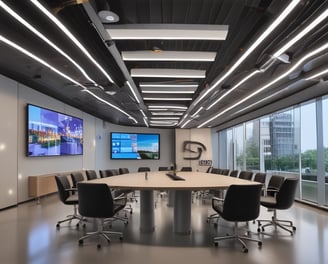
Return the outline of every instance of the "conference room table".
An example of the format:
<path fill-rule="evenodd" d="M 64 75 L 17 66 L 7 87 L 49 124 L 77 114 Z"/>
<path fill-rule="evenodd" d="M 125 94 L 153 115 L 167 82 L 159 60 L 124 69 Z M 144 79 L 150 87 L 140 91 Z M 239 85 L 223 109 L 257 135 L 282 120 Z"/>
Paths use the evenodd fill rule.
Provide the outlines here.
<path fill-rule="evenodd" d="M 253 181 L 245 180 L 233 177 L 223 175 L 200 172 L 176 172 L 176 175 L 182 178 L 184 180 L 174 180 L 167 176 L 168 171 L 158 171 L 154 172 L 143 172 L 125 174 L 92 180 L 92 182 L 99 183 L 106 183 L 110 188 L 129 189 L 140 190 L 140 230 L 143 232 L 151 232 L 155 230 L 154 213 L 154 190 L 174 190 L 174 211 L 173 228 L 175 233 L 180 234 L 190 234 L 191 230 L 191 210 L 192 198 L 191 193 L 192 191 L 216 189 L 226 189 L 231 185 L 235 184 L 239 185 L 260 184 Z"/>

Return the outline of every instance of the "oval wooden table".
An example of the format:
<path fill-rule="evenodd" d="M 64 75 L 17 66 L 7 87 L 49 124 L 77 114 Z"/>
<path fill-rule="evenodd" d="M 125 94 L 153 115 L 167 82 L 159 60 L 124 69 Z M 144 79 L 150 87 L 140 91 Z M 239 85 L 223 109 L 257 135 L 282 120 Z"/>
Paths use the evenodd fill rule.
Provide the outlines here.
<path fill-rule="evenodd" d="M 91 181 L 97 183 L 105 183 L 112 188 L 131 189 L 140 190 L 140 230 L 143 232 L 153 232 L 155 227 L 154 218 L 154 199 L 153 190 L 175 190 L 174 207 L 174 232 L 180 234 L 190 234 L 191 230 L 191 192 L 197 190 L 220 189 L 227 189 L 230 185 L 235 184 L 241 185 L 260 184 L 256 182 L 222 175 L 199 172 L 178 172 L 175 174 L 184 179 L 185 180 L 173 180 L 166 175 L 167 171 L 159 171 L 155 172 L 147 172 L 147 179 L 144 172 L 124 174 L 110 177 L 97 179 Z"/>

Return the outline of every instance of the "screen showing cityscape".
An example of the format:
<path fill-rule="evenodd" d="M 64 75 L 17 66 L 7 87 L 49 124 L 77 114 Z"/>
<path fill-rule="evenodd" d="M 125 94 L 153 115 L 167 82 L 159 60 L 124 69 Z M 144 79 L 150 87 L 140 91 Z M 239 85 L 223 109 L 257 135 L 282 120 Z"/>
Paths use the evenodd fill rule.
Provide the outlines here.
<path fill-rule="evenodd" d="M 28 104 L 27 107 L 27 156 L 50 156 L 73 155 L 83 155 L 83 120 L 79 118 L 71 116 L 34 105 Z"/>
<path fill-rule="evenodd" d="M 111 159 L 133 159 L 140 160 L 147 159 L 158 160 L 160 157 L 160 135 L 158 134 L 131 133 L 126 133 L 114 132 L 110 134 L 111 150 Z"/>

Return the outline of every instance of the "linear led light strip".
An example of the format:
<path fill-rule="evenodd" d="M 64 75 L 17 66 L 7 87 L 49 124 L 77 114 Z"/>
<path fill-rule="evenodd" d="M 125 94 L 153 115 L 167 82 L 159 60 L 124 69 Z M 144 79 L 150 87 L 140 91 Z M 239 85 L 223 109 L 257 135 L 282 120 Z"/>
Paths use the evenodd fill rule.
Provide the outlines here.
<path fill-rule="evenodd" d="M 300 1 L 301 0 L 293 0 L 284 10 L 278 17 L 263 33 L 245 52 L 229 70 L 207 90 L 198 98 L 194 101 L 193 105 L 195 105 L 199 102 L 209 93 L 219 85 L 219 83 L 223 82 L 235 69 L 244 61 L 269 34 L 281 23 L 296 6 Z"/>
<path fill-rule="evenodd" d="M 90 91 L 84 86 L 67 75 L 57 69 L 49 64 L 47 62 L 36 56 L 27 50 L 23 48 L 15 43 L 0 35 L 0 40 L 13 48 L 21 52 L 31 58 L 42 64 L 59 75 L 84 89 L 83 91 L 87 92 L 88 93 L 100 101 L 121 112 L 127 116 L 131 119 L 136 123 L 139 123 L 132 116 L 127 113 L 116 106 L 111 104 L 108 102 L 99 97 Z"/>
<path fill-rule="evenodd" d="M 292 39 L 277 51 L 273 54 L 273 57 L 278 57 L 282 54 L 289 48 L 294 44 L 308 33 L 320 23 L 328 17 L 328 9 L 327 9 L 323 12 L 312 22 L 300 32 Z"/>
<path fill-rule="evenodd" d="M 95 81 L 90 78 L 82 67 L 76 62 L 67 54 L 52 42 L 40 32 L 35 28 L 19 15 L 9 7 L 2 1 L 0 1 L 0 6 L 8 13 L 27 28 L 31 31 L 41 39 L 69 60 L 85 77 L 87 79 L 91 82 L 98 86 L 99 86 Z"/>
<path fill-rule="evenodd" d="M 214 102 L 209 106 L 205 109 L 208 110 L 209 110 L 220 101 L 225 97 L 235 90 L 237 88 L 244 83 L 249 79 L 261 71 L 258 70 L 256 70 L 254 71 L 247 76 L 234 86 L 226 92 L 221 96 Z"/>
<path fill-rule="evenodd" d="M 230 110 L 244 102 L 261 92 L 267 89 L 274 84 L 285 77 L 294 70 L 306 60 L 312 56 L 313 56 L 328 48 L 328 43 L 326 43 L 326 44 L 302 57 L 297 63 L 287 71 L 275 79 L 268 83 L 249 95 L 245 97 L 236 103 L 227 108 L 214 116 L 206 121 L 199 125 L 198 128 L 200 128 L 217 118 L 225 113 Z"/>
<path fill-rule="evenodd" d="M 181 118 L 177 117 L 151 117 L 151 120 L 178 120 Z"/>
<path fill-rule="evenodd" d="M 142 99 L 147 100 L 152 100 L 167 101 L 189 101 L 193 99 L 191 98 L 182 98 L 174 97 L 176 98 L 172 97 L 171 98 L 167 97 L 165 98 L 155 97 L 145 97 Z"/>
<path fill-rule="evenodd" d="M 143 117 L 143 120 L 146 126 L 149 127 L 149 125 L 146 119 L 146 117 Z"/>
<path fill-rule="evenodd" d="M 181 91 L 177 90 L 173 91 L 167 90 L 142 90 L 142 93 L 147 94 L 147 93 L 160 94 L 192 94 L 196 91 L 187 91 L 179 90 Z"/>
<path fill-rule="evenodd" d="M 282 54 L 289 48 L 314 28 L 325 19 L 327 18 L 328 14 L 328 9 L 325 10 L 325 11 L 320 14 L 317 18 L 306 27 L 287 43 L 277 51 L 273 54 L 273 57 L 277 58 Z M 260 72 L 259 70 L 256 70 L 242 80 L 231 89 L 224 94 L 209 106 L 206 110 L 209 110 L 226 96 L 229 94 L 238 87 L 256 74 Z"/>
<path fill-rule="evenodd" d="M 140 103 L 140 101 L 137 96 L 134 89 L 133 88 L 129 81 L 126 82 L 128 86 L 130 89 L 130 90 L 135 98 L 138 104 Z"/>
<path fill-rule="evenodd" d="M 201 107 L 190 117 L 195 118 L 193 117 L 197 116 L 197 114 L 204 108 L 202 107 Z"/>
<path fill-rule="evenodd" d="M 149 84 L 141 83 L 140 82 L 139 87 L 143 88 L 146 87 L 152 87 L 169 88 L 179 88 L 183 87 L 196 88 L 198 87 L 198 84 Z"/>
<path fill-rule="evenodd" d="M 246 107 L 241 110 L 237 111 L 236 114 L 237 114 L 246 110 L 253 107 L 254 106 L 265 101 L 266 101 L 271 98 L 278 95 L 279 94 L 285 91 L 289 87 L 285 88 L 284 88 L 276 92 L 271 95 L 267 96 L 264 98 Z M 328 73 L 328 69 L 326 69 L 318 73 L 313 75 L 306 78 L 304 79 L 307 80 L 311 80 L 316 78 L 327 73 Z"/>
<path fill-rule="evenodd" d="M 186 106 L 182 106 L 166 105 L 148 105 L 148 108 L 152 110 L 153 109 L 164 109 L 162 110 L 166 109 L 164 110 L 171 109 L 178 109 L 182 111 L 186 110 L 187 108 Z"/>
<path fill-rule="evenodd" d="M 305 80 L 309 80 L 314 79 L 321 76 L 322 75 L 327 74 L 328 73 L 328 69 L 326 69 L 322 71 L 306 78 Z"/>
<path fill-rule="evenodd" d="M 190 119 L 186 121 L 181 127 L 182 128 L 183 128 L 192 120 Z"/>
<path fill-rule="evenodd" d="M 115 83 L 112 79 L 102 67 L 91 55 L 84 47 L 66 27 L 54 16 L 36 0 L 29 0 L 41 11 L 58 27 L 65 33 L 80 50 L 91 60 L 94 64 L 106 77 L 111 83 Z"/>

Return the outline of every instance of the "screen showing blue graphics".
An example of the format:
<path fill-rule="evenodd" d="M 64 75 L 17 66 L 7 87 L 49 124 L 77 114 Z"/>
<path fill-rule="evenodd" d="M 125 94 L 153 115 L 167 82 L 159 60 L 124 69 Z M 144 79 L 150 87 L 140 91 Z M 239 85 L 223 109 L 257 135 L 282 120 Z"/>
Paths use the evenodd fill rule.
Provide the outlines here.
<path fill-rule="evenodd" d="M 140 160 L 147 159 L 158 160 L 160 157 L 159 153 L 160 153 L 159 149 L 160 143 L 160 134 L 129 133 L 123 133 L 113 132 L 110 139 L 111 145 L 111 159 L 135 159 Z"/>
<path fill-rule="evenodd" d="M 27 156 L 49 156 L 72 155 L 83 155 L 83 120 L 79 118 L 71 116 L 33 105 L 29 104 L 27 106 Z"/>

